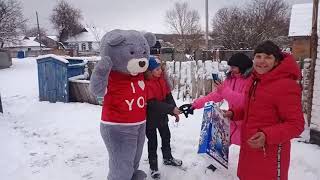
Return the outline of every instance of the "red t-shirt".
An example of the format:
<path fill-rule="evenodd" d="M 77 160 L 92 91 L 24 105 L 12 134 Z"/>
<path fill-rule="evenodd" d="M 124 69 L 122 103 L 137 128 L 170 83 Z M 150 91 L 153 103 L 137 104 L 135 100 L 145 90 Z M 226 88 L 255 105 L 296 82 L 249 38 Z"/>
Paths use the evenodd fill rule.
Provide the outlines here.
<path fill-rule="evenodd" d="M 111 71 L 109 75 L 107 94 L 104 97 L 102 112 L 102 122 L 109 124 L 138 124 L 144 122 L 146 119 L 146 92 L 145 88 L 144 77 L 142 73 L 138 74 L 137 76 L 133 76 L 119 72 L 115 71 Z"/>

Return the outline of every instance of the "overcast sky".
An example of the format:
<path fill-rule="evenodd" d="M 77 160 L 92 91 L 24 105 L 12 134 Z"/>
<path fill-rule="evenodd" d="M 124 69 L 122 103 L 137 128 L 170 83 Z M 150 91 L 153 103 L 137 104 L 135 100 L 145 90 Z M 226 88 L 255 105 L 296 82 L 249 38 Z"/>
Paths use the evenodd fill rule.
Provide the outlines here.
<path fill-rule="evenodd" d="M 81 10 L 83 17 L 83 22 L 87 24 L 94 24 L 95 26 L 110 30 L 117 28 L 122 29 L 131 29 L 149 31 L 155 33 L 171 33 L 165 22 L 165 15 L 166 11 L 174 7 L 174 2 L 187 2 L 191 8 L 197 10 L 200 14 L 202 27 L 204 30 L 205 22 L 205 0 L 66 0 L 69 2 L 75 7 Z M 21 0 L 23 7 L 25 16 L 28 20 L 28 26 L 32 27 L 36 25 L 36 15 L 35 11 L 38 11 L 39 16 L 40 26 L 50 31 L 47 34 L 53 34 L 54 32 L 50 22 L 49 17 L 52 13 L 52 9 L 59 0 Z M 242 6 L 251 0 L 209 0 L 209 25 L 214 14 L 221 8 L 228 6 Z M 312 2 L 312 0 L 286 0 L 291 3 L 301 3 Z"/>

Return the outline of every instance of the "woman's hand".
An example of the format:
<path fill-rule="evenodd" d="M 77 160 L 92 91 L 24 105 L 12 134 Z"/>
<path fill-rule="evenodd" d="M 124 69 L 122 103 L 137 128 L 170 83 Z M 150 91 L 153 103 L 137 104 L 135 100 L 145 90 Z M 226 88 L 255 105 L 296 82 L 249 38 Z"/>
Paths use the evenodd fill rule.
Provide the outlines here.
<path fill-rule="evenodd" d="M 224 84 L 220 82 L 216 82 L 218 83 L 215 83 L 216 92 L 220 94 L 221 94 L 224 88 Z"/>
<path fill-rule="evenodd" d="M 180 118 L 179 119 L 179 115 L 174 115 L 175 117 L 175 122 L 179 122 Z"/>
<path fill-rule="evenodd" d="M 178 107 L 175 107 L 173 111 L 173 114 L 176 115 L 177 115 L 181 114 L 181 112 Z"/>
<path fill-rule="evenodd" d="M 265 145 L 266 138 L 264 133 L 262 132 L 258 132 L 255 134 L 250 138 L 249 139 L 247 142 L 251 148 L 257 149 L 258 148 L 263 148 Z"/>
<path fill-rule="evenodd" d="M 223 112 L 223 117 L 227 118 L 232 119 L 233 115 L 233 113 L 234 112 L 230 111 L 223 110 L 224 114 Z"/>

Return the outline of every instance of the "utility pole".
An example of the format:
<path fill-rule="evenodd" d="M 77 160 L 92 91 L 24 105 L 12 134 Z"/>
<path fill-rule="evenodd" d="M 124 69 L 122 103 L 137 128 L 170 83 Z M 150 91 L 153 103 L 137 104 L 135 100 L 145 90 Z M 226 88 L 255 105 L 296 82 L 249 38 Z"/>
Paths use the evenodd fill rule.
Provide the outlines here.
<path fill-rule="evenodd" d="M 209 19 L 208 10 L 208 0 L 205 0 L 205 14 L 206 20 L 205 18 L 206 22 L 206 29 L 205 38 L 205 42 L 206 50 L 208 50 L 209 49 L 208 45 L 209 47 L 208 42 L 208 17 Z"/>
<path fill-rule="evenodd" d="M 317 56 L 317 51 L 318 39 L 317 30 L 318 12 L 318 6 L 319 0 L 313 0 L 313 8 L 312 23 L 311 42 L 310 40 L 311 46 L 310 50 L 311 55 L 311 59 L 310 76 L 309 74 L 310 82 L 308 92 L 308 105 L 307 114 L 308 126 L 310 126 L 311 122 L 312 114 L 311 116 L 312 108 L 313 95 L 314 83 L 315 68 Z"/>
<path fill-rule="evenodd" d="M 38 14 L 36 10 L 37 27 L 38 29 L 38 35 L 40 47 L 40 51 L 42 55 L 41 39 L 40 26 L 39 25 Z"/>

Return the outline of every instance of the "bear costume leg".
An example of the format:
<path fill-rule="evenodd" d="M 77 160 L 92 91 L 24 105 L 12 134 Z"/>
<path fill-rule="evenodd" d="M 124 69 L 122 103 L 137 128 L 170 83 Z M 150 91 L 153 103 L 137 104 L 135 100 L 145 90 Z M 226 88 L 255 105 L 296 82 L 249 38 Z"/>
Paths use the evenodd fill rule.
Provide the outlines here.
<path fill-rule="evenodd" d="M 101 135 L 103 139 L 109 154 L 109 167 L 108 180 L 129 180 L 133 179 L 136 180 L 143 180 L 145 177 L 145 173 L 138 169 L 142 153 L 144 143 L 145 139 L 145 123 L 138 125 L 127 126 L 121 125 L 109 125 L 101 123 L 100 128 Z"/>

